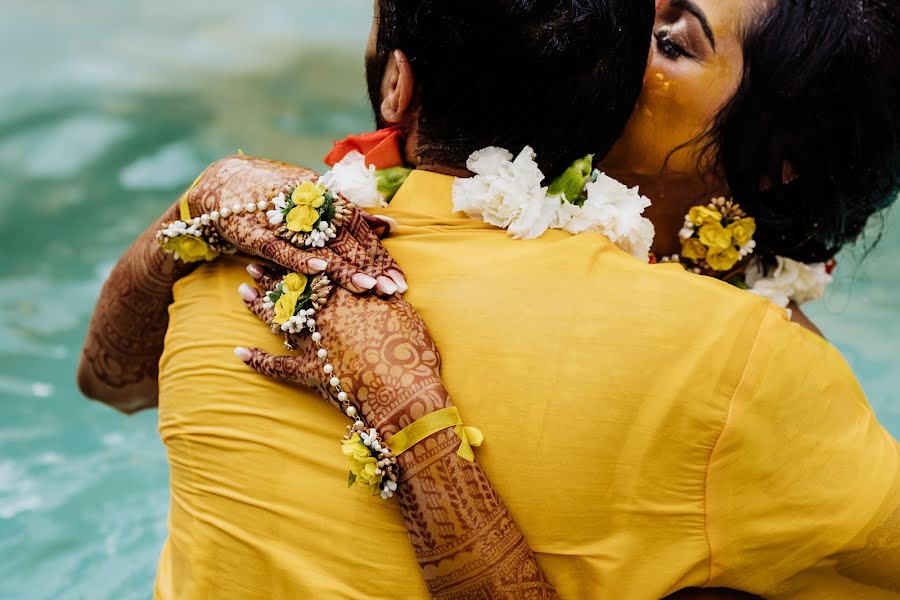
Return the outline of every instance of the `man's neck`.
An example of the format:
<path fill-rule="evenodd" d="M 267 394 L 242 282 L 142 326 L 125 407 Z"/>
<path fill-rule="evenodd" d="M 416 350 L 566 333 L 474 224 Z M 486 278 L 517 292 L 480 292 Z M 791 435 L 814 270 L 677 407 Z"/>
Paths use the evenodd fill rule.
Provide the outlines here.
<path fill-rule="evenodd" d="M 466 169 L 448 165 L 444 165 L 436 163 L 427 163 L 424 162 L 414 165 L 416 169 L 456 177 L 468 178 L 474 175 Z"/>

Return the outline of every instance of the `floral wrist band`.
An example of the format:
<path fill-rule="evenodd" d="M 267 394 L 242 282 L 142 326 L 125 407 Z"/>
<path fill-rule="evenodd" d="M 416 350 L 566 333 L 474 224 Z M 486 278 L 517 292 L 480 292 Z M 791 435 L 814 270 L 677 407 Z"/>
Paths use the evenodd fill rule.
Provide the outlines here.
<path fill-rule="evenodd" d="M 181 219 L 164 224 L 156 235 L 156 240 L 164 251 L 173 255 L 175 259 L 187 263 L 215 260 L 220 254 L 231 254 L 235 252 L 235 248 L 220 238 L 214 224 L 220 217 L 219 213 L 192 218 L 188 203 L 189 192 L 183 196 L 180 202 L 180 215 Z"/>
<path fill-rule="evenodd" d="M 329 176 L 320 177 L 316 182 L 306 181 L 286 186 L 274 197 L 244 204 L 237 203 L 192 218 L 188 202 L 190 193 L 202 177 L 202 174 L 180 201 L 180 220 L 165 223 L 156 234 L 156 238 L 162 249 L 185 263 L 215 260 L 220 254 L 234 254 L 236 249 L 221 238 L 216 227 L 217 221 L 244 214 L 263 213 L 269 224 L 276 227 L 277 235 L 298 247 L 322 248 L 331 240 L 337 238 L 337 230 L 350 215 L 351 203 L 339 194 L 330 183 L 333 178 Z"/>
<path fill-rule="evenodd" d="M 372 495 L 379 495 L 384 499 L 390 499 L 397 490 L 399 475 L 397 457 L 431 436 L 445 429 L 454 428 L 454 434 L 462 441 L 456 455 L 472 463 L 475 458 L 472 448 L 482 445 L 485 436 L 477 428 L 464 426 L 456 407 L 449 407 L 432 413 L 416 421 L 385 441 L 376 429 L 368 427 L 361 418 L 348 428 L 348 432 L 342 440 L 342 452 L 349 460 L 348 486 L 357 485 L 368 489 Z M 348 403 L 347 416 L 356 416 L 359 412 L 352 406 L 344 392 L 344 402 Z"/>

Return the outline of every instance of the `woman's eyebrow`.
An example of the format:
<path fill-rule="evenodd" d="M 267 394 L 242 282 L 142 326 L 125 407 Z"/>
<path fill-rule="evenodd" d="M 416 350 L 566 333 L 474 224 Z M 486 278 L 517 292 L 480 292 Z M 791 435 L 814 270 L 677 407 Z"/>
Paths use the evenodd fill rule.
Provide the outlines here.
<path fill-rule="evenodd" d="M 675 8 L 679 8 L 684 10 L 696 17 L 700 24 L 714 51 L 716 51 L 716 43 L 714 33 L 704 12 L 695 3 L 690 0 L 671 0 L 670 5 Z"/>

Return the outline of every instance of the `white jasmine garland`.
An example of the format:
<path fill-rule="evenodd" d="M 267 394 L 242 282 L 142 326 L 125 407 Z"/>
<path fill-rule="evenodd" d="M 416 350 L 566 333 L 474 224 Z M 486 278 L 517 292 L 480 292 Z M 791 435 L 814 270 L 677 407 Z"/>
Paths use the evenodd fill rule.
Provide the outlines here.
<path fill-rule="evenodd" d="M 582 206 L 570 203 L 562 196 L 548 194 L 548 188 L 541 185 L 544 177 L 536 162 L 534 150 L 527 146 L 514 160 L 512 153 L 504 149 L 491 147 L 471 154 L 466 167 L 476 175 L 471 178 L 457 178 L 453 185 L 453 207 L 455 212 L 463 212 L 470 217 L 507 230 L 513 239 L 534 239 L 541 236 L 549 229 L 560 229 L 576 234 L 587 232 L 600 233 L 625 251 L 643 260 L 647 260 L 655 233 L 652 223 L 641 215 L 651 202 L 639 193 L 637 188 L 631 189 L 605 174 L 599 173 L 586 186 L 587 198 Z"/>
<path fill-rule="evenodd" d="M 810 302 L 820 298 L 829 284 L 833 282 L 833 277 L 829 274 L 825 263 L 806 264 L 784 257 L 777 257 L 777 267 L 766 276 L 759 262 L 755 261 L 747 268 L 745 276 L 749 291 L 768 299 L 777 305 L 786 308 L 792 302 L 799 304 Z"/>
<path fill-rule="evenodd" d="M 365 155 L 355 150 L 350 152 L 327 173 L 320 178 L 319 182 L 335 195 L 341 195 L 350 200 L 359 207 L 366 208 L 385 207 L 387 204 L 378 189 L 375 166 L 366 166 Z"/>

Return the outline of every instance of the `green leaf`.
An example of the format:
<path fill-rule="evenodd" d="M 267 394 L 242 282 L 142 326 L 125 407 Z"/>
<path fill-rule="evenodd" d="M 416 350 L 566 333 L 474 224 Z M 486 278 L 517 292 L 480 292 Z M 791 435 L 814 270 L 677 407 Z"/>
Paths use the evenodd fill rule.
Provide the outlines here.
<path fill-rule="evenodd" d="M 348 482 L 348 487 L 352 487 L 356 482 L 357 478 L 356 475 L 351 472 L 349 473 Z"/>
<path fill-rule="evenodd" d="M 389 203 L 409 176 L 413 169 L 407 168 L 403 166 L 377 170 L 375 175 L 378 189 L 385 201 Z"/>
<path fill-rule="evenodd" d="M 322 206 L 320 214 L 321 214 L 321 219 L 331 224 L 333 220 L 336 213 L 336 209 L 334 203 L 334 197 L 329 194 L 326 194 L 325 199 L 325 204 Z"/>
<path fill-rule="evenodd" d="M 743 276 L 735 276 L 726 282 L 742 290 L 750 290 L 749 286 Z"/>
<path fill-rule="evenodd" d="M 582 205 L 586 199 L 585 186 L 592 180 L 593 166 L 593 155 L 589 155 L 576 161 L 561 175 L 552 181 L 547 192 L 551 195 L 559 195 L 564 196 L 567 201 L 573 204 Z"/>

